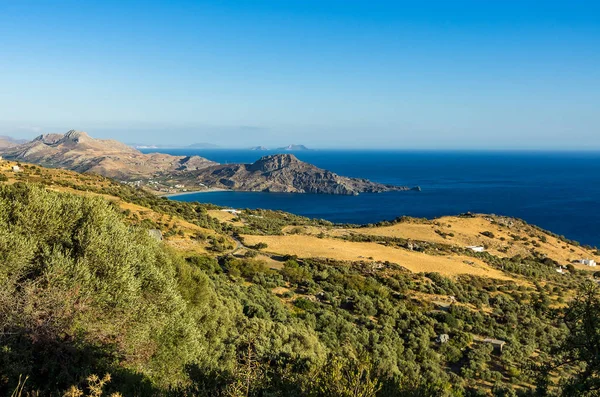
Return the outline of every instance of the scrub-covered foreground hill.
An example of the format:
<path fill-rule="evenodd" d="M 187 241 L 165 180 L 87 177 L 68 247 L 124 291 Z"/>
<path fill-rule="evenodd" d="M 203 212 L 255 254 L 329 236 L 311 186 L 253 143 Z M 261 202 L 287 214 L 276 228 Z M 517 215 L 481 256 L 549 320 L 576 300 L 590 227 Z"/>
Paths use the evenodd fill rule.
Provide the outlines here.
<path fill-rule="evenodd" d="M 583 395 L 598 382 L 598 365 L 591 358 L 596 347 L 600 306 L 592 269 L 573 265 L 558 274 L 559 265 L 580 257 L 594 258 L 597 252 L 513 219 L 484 216 L 447 217 L 432 221 L 409 219 L 369 227 L 341 226 L 275 211 L 225 211 L 215 206 L 171 201 L 102 177 L 27 165 L 15 174 L 7 162 L 0 164 L 0 393 L 9 394 L 16 390 L 20 375 L 28 377 L 23 394 L 37 392 L 43 395 L 76 395 L 101 381 L 89 375 L 111 373 L 111 380 L 103 385 L 105 396 L 117 391 L 123 395 L 322 396 L 385 396 L 578 395 Z M 473 252 L 465 244 L 483 244 L 487 252 Z"/>

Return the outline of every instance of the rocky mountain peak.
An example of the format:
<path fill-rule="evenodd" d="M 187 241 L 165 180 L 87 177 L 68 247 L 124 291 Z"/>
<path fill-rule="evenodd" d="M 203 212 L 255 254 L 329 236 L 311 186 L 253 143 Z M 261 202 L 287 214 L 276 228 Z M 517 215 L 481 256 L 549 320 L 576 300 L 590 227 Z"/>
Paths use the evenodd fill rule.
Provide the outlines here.
<path fill-rule="evenodd" d="M 62 134 L 52 133 L 50 134 L 44 134 L 40 135 L 35 138 L 34 138 L 32 142 L 41 142 L 44 144 L 48 145 L 52 145 L 60 141 L 65 136 Z"/>
<path fill-rule="evenodd" d="M 249 170 L 251 171 L 270 172 L 291 166 L 298 165 L 302 163 L 297 157 L 291 154 L 276 154 L 262 157 L 254 163 L 250 165 Z"/>
<path fill-rule="evenodd" d="M 94 140 L 86 132 L 71 130 L 64 134 L 53 133 L 40 135 L 34 138 L 32 142 L 41 142 L 47 145 L 52 145 L 64 143 L 79 143 L 85 141 L 90 141 Z"/>
<path fill-rule="evenodd" d="M 92 139 L 86 132 L 73 130 L 70 130 L 66 133 L 65 133 L 63 137 L 63 141 L 70 141 L 76 143 L 78 143 L 82 141 L 90 140 Z"/>

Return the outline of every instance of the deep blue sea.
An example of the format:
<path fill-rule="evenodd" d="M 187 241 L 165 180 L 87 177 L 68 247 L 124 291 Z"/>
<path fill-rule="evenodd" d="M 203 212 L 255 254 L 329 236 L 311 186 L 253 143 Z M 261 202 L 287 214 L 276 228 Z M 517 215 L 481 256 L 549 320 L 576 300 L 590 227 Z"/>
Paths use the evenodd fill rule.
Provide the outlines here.
<path fill-rule="evenodd" d="M 379 151 L 344 151 L 317 150 L 293 153 L 300 159 L 345 176 L 360 177 L 383 183 L 411 186 L 421 186 L 422 192 L 395 192 L 354 196 L 236 192 L 220 192 L 193 194 L 172 198 L 177 200 L 207 202 L 237 208 L 255 208 L 278 209 L 301 215 L 343 223 L 372 223 L 404 215 L 430 218 L 445 215 L 454 215 L 468 211 L 513 216 L 583 243 L 600 247 L 600 153 L 497 152 Z M 235 162 L 253 162 L 261 156 L 272 153 L 243 150 L 164 149 L 159 151 L 179 155 L 199 155 L 220 163 Z"/>

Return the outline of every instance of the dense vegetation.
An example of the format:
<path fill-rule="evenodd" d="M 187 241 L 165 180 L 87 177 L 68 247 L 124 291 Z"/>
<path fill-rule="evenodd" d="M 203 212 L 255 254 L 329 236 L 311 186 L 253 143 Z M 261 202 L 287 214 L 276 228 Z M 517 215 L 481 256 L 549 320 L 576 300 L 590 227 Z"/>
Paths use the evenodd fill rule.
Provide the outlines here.
<path fill-rule="evenodd" d="M 26 389 L 46 395 L 61 395 L 72 386 L 85 387 L 91 374 L 111 373 L 112 380 L 104 386 L 106 393 L 118 391 L 124 395 L 323 396 L 396 396 L 565 395 L 596 395 L 599 386 L 600 338 L 598 292 L 585 275 L 574 272 L 567 282 L 555 274 L 553 265 L 540 258 L 499 259 L 482 253 L 481 259 L 510 273 L 523 276 L 527 282 L 500 281 L 466 276 L 450 279 L 436 273 L 412 274 L 391 263 L 344 263 L 327 260 L 288 258 L 281 270 L 268 269 L 260 259 L 185 255 L 170 250 L 150 236 L 142 223 L 130 222 L 116 206 L 102 199 L 52 192 L 34 184 L 0 185 L 0 394 L 11 394 L 21 375 L 29 377 Z M 206 215 L 206 208 L 196 204 L 169 202 L 114 185 L 112 194 L 165 213 L 172 213 L 219 232 L 235 232 Z M 311 224 L 303 219 L 277 214 L 277 222 L 271 223 L 257 211 L 252 218 L 262 233 L 275 233 L 288 224 Z M 493 338 L 507 342 L 502 352 L 484 339 Z M 565 305 L 577 291 L 582 291 L 569 307 Z"/>

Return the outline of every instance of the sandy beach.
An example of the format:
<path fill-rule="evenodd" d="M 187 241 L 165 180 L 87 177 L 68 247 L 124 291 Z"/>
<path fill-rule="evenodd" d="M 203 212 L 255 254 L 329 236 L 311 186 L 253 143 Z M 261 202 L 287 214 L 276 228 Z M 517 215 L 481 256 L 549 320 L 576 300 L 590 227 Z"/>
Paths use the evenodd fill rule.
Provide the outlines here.
<path fill-rule="evenodd" d="M 201 193 L 208 193 L 226 191 L 231 191 L 227 189 L 215 188 L 210 188 L 205 190 L 191 191 L 177 193 L 167 194 L 163 194 L 159 196 L 164 197 L 165 197 L 169 198 L 174 197 L 187 195 Z"/>

